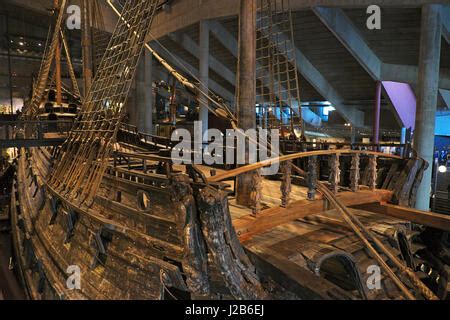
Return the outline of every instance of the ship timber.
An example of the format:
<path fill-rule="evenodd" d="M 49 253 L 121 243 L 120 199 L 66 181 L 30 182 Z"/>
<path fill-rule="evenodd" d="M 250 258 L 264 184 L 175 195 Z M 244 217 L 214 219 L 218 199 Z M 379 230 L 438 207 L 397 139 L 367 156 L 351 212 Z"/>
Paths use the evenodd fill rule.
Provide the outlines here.
<path fill-rule="evenodd" d="M 439 229 L 441 234 L 450 231 L 450 219 L 446 216 L 407 209 L 414 204 L 417 187 L 428 164 L 420 157 L 404 158 L 370 151 L 341 149 L 303 152 L 298 153 L 284 145 L 285 156 L 231 170 L 189 165 L 174 165 L 169 155 L 172 143 L 166 139 L 138 132 L 134 127 L 123 124 L 116 130 L 117 137 L 99 136 L 109 142 L 111 150 L 103 158 L 99 156 L 103 171 L 94 194 L 88 194 L 89 201 L 80 201 L 79 195 L 52 176 L 63 162 L 60 148 L 22 148 L 16 162 L 16 173 L 11 196 L 11 218 L 18 268 L 29 298 L 38 299 L 398 299 L 446 298 L 447 290 L 447 267 L 433 246 L 436 242 L 426 239 L 429 228 Z M 250 208 L 236 204 L 235 180 L 242 174 L 251 174 L 254 203 Z M 67 286 L 68 271 L 72 265 L 81 269 L 81 287 L 74 291 Z M 382 265 L 380 289 L 368 289 L 369 267 Z M 275 161 L 281 162 L 280 172 L 264 179 L 257 171 Z M 318 175 L 319 159 L 328 163 L 329 181 L 325 184 Z M 80 170 L 74 158 L 69 158 L 76 173 L 93 172 L 101 166 Z M 430 253 L 434 254 L 440 262 L 431 266 Z M 346 171 L 341 166 L 345 161 L 352 164 Z M 229 116 L 224 110 L 219 108 L 218 114 Z M 343 175 L 348 177 L 349 184 L 344 183 Z"/>
<path fill-rule="evenodd" d="M 336 210 L 328 207 L 325 199 L 306 200 L 306 189 L 293 182 L 289 205 L 281 207 L 282 192 L 274 192 L 285 183 L 280 176 L 262 181 L 262 210 L 255 216 L 252 210 L 236 205 L 232 194 L 234 174 L 219 170 L 216 176 L 208 177 L 207 168 L 172 166 L 169 158 L 162 156 L 166 151 L 152 150 L 152 142 L 145 149 L 128 144 L 135 133 L 123 127 L 122 136 L 127 137 L 111 158 L 100 188 L 91 207 L 75 205 L 45 183 L 53 161 L 51 150 L 44 148 L 22 149 L 17 160 L 17 178 L 12 195 L 12 219 L 18 258 L 29 296 L 34 299 L 158 299 L 177 297 L 228 299 L 397 299 L 403 297 L 389 277 L 383 276 L 383 290 L 367 291 L 367 266 L 378 265 Z M 410 190 L 398 190 L 400 184 L 392 180 L 390 190 L 362 188 L 356 194 L 341 186 L 337 197 L 402 261 L 412 267 L 420 263 L 417 253 L 425 247 L 418 243 L 419 232 L 411 229 L 411 222 L 448 231 L 450 227 L 448 216 L 418 212 L 410 217 L 407 208 L 386 204 L 400 193 L 409 198 L 414 191 L 413 184 L 421 168 L 413 173 L 410 167 L 421 166 L 420 159 L 393 159 L 400 170 L 393 175 L 413 180 Z M 70 290 L 66 288 L 67 268 L 72 265 L 80 266 L 83 275 L 81 290 Z M 357 152 L 341 151 L 349 156 L 354 157 Z M 323 156 L 330 156 L 337 152 L 325 151 Z M 348 268 L 346 273 L 338 272 L 340 267 Z M 135 140 L 144 140 L 141 133 Z M 370 156 L 361 151 L 361 157 Z M 305 153 L 305 157 L 318 156 Z"/>

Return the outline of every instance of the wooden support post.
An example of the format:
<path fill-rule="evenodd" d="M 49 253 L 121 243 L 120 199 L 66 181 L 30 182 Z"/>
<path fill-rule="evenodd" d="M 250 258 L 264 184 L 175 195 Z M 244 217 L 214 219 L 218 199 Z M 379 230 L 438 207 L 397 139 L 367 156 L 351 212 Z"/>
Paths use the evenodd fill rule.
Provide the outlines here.
<path fill-rule="evenodd" d="M 282 207 L 286 208 L 288 205 L 290 200 L 291 186 L 292 163 L 292 162 L 293 161 L 286 161 L 288 162 L 283 162 L 281 165 L 282 179 L 280 188 L 281 192 L 281 207 Z"/>
<path fill-rule="evenodd" d="M 368 185 L 371 190 L 372 190 L 376 189 L 377 185 L 377 156 L 373 155 L 372 154 L 369 158 L 369 176 Z"/>
<path fill-rule="evenodd" d="M 313 157 L 309 157 L 308 162 L 307 182 L 308 186 L 308 190 L 307 199 L 311 201 L 315 200 L 316 189 L 317 183 L 317 156 L 311 156 Z"/>
<path fill-rule="evenodd" d="M 338 193 L 339 188 L 340 176 L 340 158 L 338 154 L 334 154 L 330 157 L 329 161 L 330 171 L 329 177 L 329 181 L 331 185 L 331 189 L 335 194 Z"/>
<path fill-rule="evenodd" d="M 38 140 L 42 140 L 43 138 L 42 122 L 41 124 L 40 120 L 37 124 L 37 138 Z"/>
<path fill-rule="evenodd" d="M 147 162 L 144 158 L 143 161 L 143 172 L 146 173 L 148 172 L 147 166 Z"/>
<path fill-rule="evenodd" d="M 360 155 L 355 153 L 352 157 L 350 172 L 350 187 L 353 192 L 357 192 L 359 190 L 360 170 Z"/>

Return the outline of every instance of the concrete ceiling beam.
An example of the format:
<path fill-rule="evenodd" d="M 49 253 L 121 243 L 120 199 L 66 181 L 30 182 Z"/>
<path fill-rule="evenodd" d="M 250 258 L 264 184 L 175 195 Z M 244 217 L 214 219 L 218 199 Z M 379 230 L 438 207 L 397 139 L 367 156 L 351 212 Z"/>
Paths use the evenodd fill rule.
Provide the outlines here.
<path fill-rule="evenodd" d="M 450 90 L 440 89 L 439 92 L 442 99 L 446 105 L 449 110 L 450 108 Z"/>
<path fill-rule="evenodd" d="M 314 7 L 313 11 L 322 22 L 335 36 L 369 74 L 374 80 L 380 80 L 382 62 L 368 45 L 354 24 L 347 16 L 342 9 L 334 8 Z"/>
<path fill-rule="evenodd" d="M 239 6 L 240 0 L 229 0 L 225 1 L 209 0 L 182 0 L 180 1 L 175 1 L 169 6 L 167 10 L 161 10 L 156 16 L 151 30 L 152 34 L 147 40 L 150 41 L 154 40 L 152 36 L 159 38 L 206 19 L 209 20 L 233 16 L 237 16 L 239 12 Z M 290 3 L 292 11 L 309 9 L 318 6 L 333 7 L 356 8 L 364 8 L 374 4 L 384 7 L 419 7 L 430 2 L 428 0 L 342 0 L 338 1 L 334 0 L 291 0 Z M 25 8 L 38 11 L 49 15 L 47 9 L 52 7 L 53 0 L 7 0 L 7 2 Z M 117 21 L 117 17 L 106 2 L 100 1 L 105 24 L 105 31 L 112 32 Z M 72 0 L 71 4 L 80 4 L 82 0 Z M 445 0 L 436 0 L 435 3 L 445 3 Z"/>
<path fill-rule="evenodd" d="M 177 67 L 179 70 L 191 75 L 198 79 L 199 77 L 199 73 L 198 69 L 194 67 L 172 52 L 171 52 L 170 56 L 167 52 L 161 45 L 156 42 L 153 42 L 149 45 L 156 51 L 167 61 L 171 64 Z M 233 105 L 235 95 L 224 88 L 212 79 L 209 79 L 209 88 L 218 95 Z"/>
<path fill-rule="evenodd" d="M 21 7 L 27 10 L 30 10 L 43 15 L 51 16 L 51 13 L 49 9 L 53 9 L 53 0 L 32 0 L 34 1 L 26 0 L 6 0 L 6 4 L 9 4 Z M 104 22 L 105 31 L 112 32 L 117 22 L 117 16 L 105 1 L 99 1 L 99 6 L 100 5 Z M 67 5 L 76 5 L 81 6 L 83 0 L 70 0 Z"/>
<path fill-rule="evenodd" d="M 174 2 L 167 11 L 162 11 L 156 15 L 152 29 L 152 33 L 155 38 L 159 38 L 169 33 L 171 33 L 196 23 L 204 19 L 210 20 L 233 16 L 237 16 L 239 12 L 239 4 L 240 0 L 229 0 L 225 1 L 209 0 L 185 0 Z M 290 6 L 293 11 L 309 9 L 317 6 L 355 8 L 366 8 L 371 5 L 379 5 L 382 7 L 403 7 L 407 8 L 416 7 L 420 7 L 430 1 L 426 0 L 342 0 L 338 1 L 334 0 L 290 0 Z M 440 1 L 436 0 L 437 3 L 445 3 L 445 0 Z"/>
<path fill-rule="evenodd" d="M 329 8 L 317 7 L 312 9 L 318 17 L 362 66 L 374 80 L 387 81 L 394 81 L 408 83 L 413 85 L 417 83 L 418 75 L 418 66 L 406 65 L 388 64 L 381 61 L 369 46 L 357 28 L 345 14 L 342 9 L 336 8 Z M 445 89 L 450 89 L 450 70 L 446 69 L 441 69 L 439 87 Z M 442 19 L 444 24 L 443 29 L 450 28 L 450 10 L 449 6 L 443 6 L 444 15 Z"/>
<path fill-rule="evenodd" d="M 236 78 L 235 73 L 222 63 L 215 58 L 215 57 L 210 54 L 209 57 L 209 63 L 210 69 L 219 75 L 231 85 L 235 86 L 236 82 Z M 192 55 L 196 57 L 200 57 L 199 45 L 186 34 L 176 34 L 172 33 L 168 35 L 171 40 L 175 42 L 183 48 Z"/>
<path fill-rule="evenodd" d="M 450 43 L 450 5 L 443 5 L 442 8 L 442 17 L 441 17 L 443 25 L 443 29 L 442 31 L 444 39 L 446 40 L 449 45 Z"/>
<path fill-rule="evenodd" d="M 407 83 L 411 85 L 416 85 L 418 78 L 418 66 L 391 64 L 383 63 L 381 71 L 381 79 L 384 81 L 393 81 Z M 440 73 L 439 88 L 442 89 L 450 90 L 450 69 L 446 68 L 441 68 Z"/>

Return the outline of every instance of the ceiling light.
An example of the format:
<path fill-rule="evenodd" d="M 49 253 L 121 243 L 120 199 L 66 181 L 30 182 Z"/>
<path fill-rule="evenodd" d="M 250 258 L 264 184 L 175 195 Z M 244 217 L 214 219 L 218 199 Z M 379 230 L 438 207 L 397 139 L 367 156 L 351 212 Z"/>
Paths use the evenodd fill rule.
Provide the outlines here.
<path fill-rule="evenodd" d="M 439 165 L 438 171 L 441 173 L 446 173 L 447 171 L 447 167 L 445 165 L 441 165 L 440 167 Z"/>

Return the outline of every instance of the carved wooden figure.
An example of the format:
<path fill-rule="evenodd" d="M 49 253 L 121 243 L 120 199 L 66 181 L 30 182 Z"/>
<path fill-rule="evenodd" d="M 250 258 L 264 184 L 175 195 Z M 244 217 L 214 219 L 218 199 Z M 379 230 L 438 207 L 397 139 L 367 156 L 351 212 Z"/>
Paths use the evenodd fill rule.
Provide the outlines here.
<path fill-rule="evenodd" d="M 256 215 L 261 212 L 262 188 L 262 181 L 263 179 L 261 175 L 261 171 L 259 169 L 254 171 L 253 170 L 252 181 L 252 188 L 251 197 L 253 205 L 252 210 L 252 214 Z"/>
<path fill-rule="evenodd" d="M 308 159 L 308 167 L 307 178 L 308 190 L 307 199 L 313 201 L 311 200 L 315 200 L 316 189 L 317 183 L 317 156 L 313 156 Z"/>
<path fill-rule="evenodd" d="M 377 185 L 377 156 L 373 155 L 372 154 L 369 158 L 369 176 L 368 185 L 371 190 L 372 190 L 376 189 Z"/>
<path fill-rule="evenodd" d="M 329 181 L 331 186 L 331 190 L 335 193 L 337 193 L 339 188 L 340 176 L 340 158 L 338 154 L 334 154 L 330 157 L 329 162 L 330 170 Z"/>
<path fill-rule="evenodd" d="M 197 211 L 189 177 L 186 175 L 174 175 L 171 180 L 171 199 L 180 207 L 176 214 L 176 221 L 179 233 L 183 241 L 184 252 L 183 269 L 187 278 L 186 283 L 190 291 L 196 294 L 203 295 L 208 294 L 210 289 L 209 286 L 207 270 L 207 256 L 206 247 L 201 235 L 201 229 L 198 222 Z"/>
<path fill-rule="evenodd" d="M 359 190 L 360 170 L 360 155 L 355 153 L 352 157 L 350 172 L 350 187 L 353 192 L 357 192 Z"/>
<path fill-rule="evenodd" d="M 288 161 L 281 164 L 281 168 L 282 178 L 280 187 L 281 195 L 281 206 L 283 207 L 287 207 L 289 203 L 290 199 L 290 193 L 292 188 L 291 183 L 292 166 L 292 162 Z"/>

